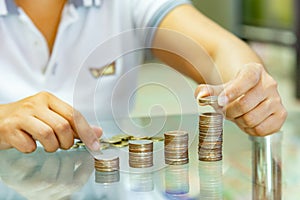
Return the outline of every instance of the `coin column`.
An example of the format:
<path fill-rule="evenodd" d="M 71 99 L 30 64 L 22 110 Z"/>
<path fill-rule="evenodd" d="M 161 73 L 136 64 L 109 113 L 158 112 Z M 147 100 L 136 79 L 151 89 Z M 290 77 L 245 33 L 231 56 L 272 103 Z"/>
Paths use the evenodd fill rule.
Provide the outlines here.
<path fill-rule="evenodd" d="M 222 153 L 223 131 L 223 115 L 218 113 L 208 112 L 210 113 L 204 113 L 200 115 L 199 120 L 199 143 L 198 150 L 199 160 L 202 161 L 217 161 L 222 160 Z"/>
<path fill-rule="evenodd" d="M 181 165 L 186 164 L 189 162 L 188 151 L 188 133 L 185 131 L 169 131 L 164 134 L 165 138 L 164 143 L 164 148 L 165 162 L 166 164 L 175 165 Z"/>
<path fill-rule="evenodd" d="M 107 183 L 105 184 L 111 183 L 118 182 L 120 178 L 119 173 L 119 158 L 118 156 L 113 154 L 109 151 L 108 151 L 104 153 L 106 154 L 98 155 L 100 156 L 94 158 L 95 174 L 95 182 L 100 183 Z"/>
<path fill-rule="evenodd" d="M 152 167 L 153 165 L 153 142 L 149 140 L 130 140 L 129 143 L 129 166 L 135 168 L 143 168 Z"/>

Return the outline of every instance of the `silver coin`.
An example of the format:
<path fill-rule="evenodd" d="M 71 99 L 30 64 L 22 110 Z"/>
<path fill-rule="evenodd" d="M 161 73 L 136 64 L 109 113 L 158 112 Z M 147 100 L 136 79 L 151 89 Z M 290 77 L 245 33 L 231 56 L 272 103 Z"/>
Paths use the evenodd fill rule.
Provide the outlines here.
<path fill-rule="evenodd" d="M 203 106 L 210 105 L 217 105 L 218 103 L 218 96 L 205 96 L 207 97 L 202 97 L 198 98 L 198 101 L 199 105 Z"/>

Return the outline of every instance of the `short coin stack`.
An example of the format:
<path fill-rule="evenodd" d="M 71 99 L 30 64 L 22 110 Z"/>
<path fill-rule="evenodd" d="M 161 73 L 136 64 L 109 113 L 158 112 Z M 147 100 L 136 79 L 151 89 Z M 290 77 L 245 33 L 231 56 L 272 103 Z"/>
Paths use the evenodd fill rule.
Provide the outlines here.
<path fill-rule="evenodd" d="M 217 161 L 222 160 L 222 154 L 223 132 L 223 115 L 218 113 L 210 112 L 206 113 L 204 113 L 200 115 L 199 120 L 199 141 L 198 152 L 199 160 L 204 161 Z"/>
<path fill-rule="evenodd" d="M 164 145 L 165 164 L 176 165 L 180 165 L 185 164 L 189 162 L 188 151 L 188 133 L 185 131 L 169 131 L 171 132 L 167 132 L 163 135 L 165 136 Z"/>
<path fill-rule="evenodd" d="M 149 140 L 130 140 L 129 143 L 129 166 L 135 168 L 145 168 L 153 166 L 153 141 Z"/>
<path fill-rule="evenodd" d="M 102 154 L 95 157 L 94 159 L 95 163 L 94 161 L 95 170 L 101 172 L 107 172 L 118 171 L 119 169 L 119 157 L 113 151 L 107 150 Z"/>

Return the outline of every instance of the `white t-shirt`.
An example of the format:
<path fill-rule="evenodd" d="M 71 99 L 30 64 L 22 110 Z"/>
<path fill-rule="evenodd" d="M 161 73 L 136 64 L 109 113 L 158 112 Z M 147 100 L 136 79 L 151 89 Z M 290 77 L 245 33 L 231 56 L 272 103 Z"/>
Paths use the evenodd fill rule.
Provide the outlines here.
<path fill-rule="evenodd" d="M 0 78 L 1 82 L 0 93 L 0 104 L 13 102 L 42 91 L 48 91 L 72 105 L 83 114 L 90 121 L 115 117 L 127 115 L 134 98 L 135 83 L 138 67 L 143 61 L 144 54 L 142 50 L 151 46 L 151 39 L 156 29 L 144 29 L 148 27 L 157 27 L 160 21 L 167 13 L 178 5 L 191 3 L 187 0 L 70 0 L 64 7 L 52 54 L 50 55 L 46 40 L 23 10 L 15 5 L 12 0 L 0 0 Z M 105 65 L 107 70 L 103 73 Z"/>

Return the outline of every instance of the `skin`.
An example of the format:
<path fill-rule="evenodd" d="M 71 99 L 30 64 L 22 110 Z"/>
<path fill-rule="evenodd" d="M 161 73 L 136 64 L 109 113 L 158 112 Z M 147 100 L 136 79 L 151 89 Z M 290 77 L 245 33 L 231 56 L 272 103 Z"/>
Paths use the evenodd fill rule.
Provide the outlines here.
<path fill-rule="evenodd" d="M 200 84 L 195 92 L 195 96 L 218 95 L 220 108 L 215 108 L 223 111 L 228 119 L 233 121 L 243 130 L 249 134 L 262 136 L 270 134 L 279 130 L 284 122 L 287 114 L 277 90 L 277 84 L 271 76 L 265 70 L 261 61 L 255 53 L 243 42 L 208 19 L 191 6 L 185 5 L 174 9 L 164 18 L 159 26 L 163 30 L 177 31 L 173 38 L 161 31 L 157 31 L 153 44 L 156 49 L 153 53 L 160 59 L 184 74 L 189 76 Z M 44 146 L 45 151 L 54 152 L 59 148 L 68 150 L 72 145 L 75 138 L 80 138 L 90 150 L 96 150 L 100 148 L 98 140 L 102 133 L 101 127 L 91 127 L 80 113 L 73 108 L 50 93 L 40 91 L 40 93 L 12 103 L 0 105 L 0 149 L 15 148 L 22 152 L 28 153 L 36 150 L 36 139 Z M 27 13 L 48 42 L 49 52 L 52 50 L 63 6 L 66 1 L 58 0 L 16 0 L 15 2 Z M 202 67 L 198 57 L 207 53 L 215 64 L 217 68 Z M 200 72 L 194 68 L 198 65 L 204 70 Z M 214 85 L 203 85 L 204 81 Z M 175 38 L 179 35 L 184 37 Z M 189 42 L 192 38 L 193 44 Z M 167 51 L 159 50 L 161 48 Z"/>
<path fill-rule="evenodd" d="M 91 150 L 98 150 L 100 146 L 98 138 L 102 135 L 102 129 L 98 127 L 91 127 L 80 113 L 69 105 L 48 92 L 40 92 L 40 93 L 12 103 L 0 105 L 0 149 L 15 148 L 22 152 L 27 153 L 35 151 L 36 147 L 36 139 L 44 146 L 45 151 L 50 152 L 55 152 L 58 148 L 65 149 L 69 149 L 73 144 L 75 138 L 81 139 Z M 52 50 L 63 7 L 66 2 L 65 0 L 16 0 L 15 3 L 21 7 L 33 21 L 36 26 L 44 36 L 47 41 L 50 53 Z"/>
<path fill-rule="evenodd" d="M 287 117 L 287 112 L 283 105 L 277 89 L 277 83 L 266 71 L 261 60 L 245 43 L 216 24 L 198 12 L 195 8 L 190 5 L 184 5 L 178 7 L 171 12 L 164 18 L 159 27 L 165 30 L 170 30 L 178 32 L 185 37 L 174 36 L 176 40 L 162 31 L 158 31 L 154 40 L 154 46 L 159 48 L 166 49 L 174 53 L 166 53 L 166 51 L 154 50 L 154 54 L 162 60 L 176 69 L 200 83 L 204 82 L 211 85 L 200 84 L 195 92 L 195 97 L 202 97 L 212 95 L 218 96 L 218 101 L 219 107 L 215 109 L 222 111 L 227 118 L 237 124 L 242 130 L 251 135 L 256 136 L 265 136 L 279 131 Z M 202 70 L 200 75 L 195 68 L 196 65 L 201 65 L 200 60 L 205 60 L 201 51 L 205 51 L 215 65 L 209 67 L 216 68 L 209 71 Z M 180 55 L 182 55 L 190 62 L 182 61 L 182 56 L 174 55 L 178 53 L 177 49 L 181 49 Z M 190 43 L 191 38 L 195 44 Z M 189 52 L 187 55 L 183 52 Z M 218 78 L 219 74 L 222 77 Z M 194 51 L 196 54 L 192 55 Z"/>

